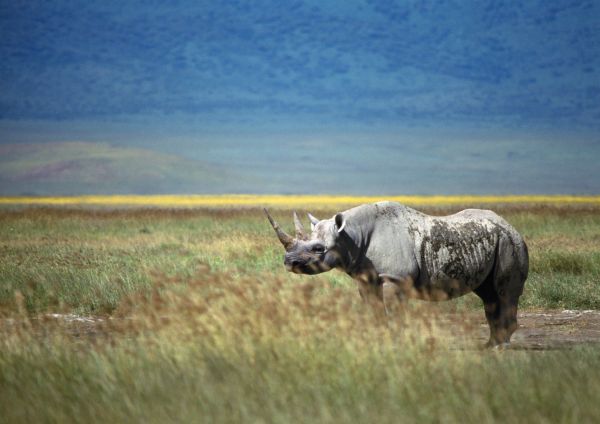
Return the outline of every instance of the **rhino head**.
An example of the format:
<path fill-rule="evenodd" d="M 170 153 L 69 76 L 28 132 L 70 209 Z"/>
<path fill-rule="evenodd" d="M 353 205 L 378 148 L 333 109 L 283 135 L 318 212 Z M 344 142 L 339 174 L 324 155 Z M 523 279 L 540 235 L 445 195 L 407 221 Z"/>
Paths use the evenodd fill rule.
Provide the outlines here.
<path fill-rule="evenodd" d="M 327 271 L 342 265 L 344 255 L 342 237 L 346 223 L 341 213 L 336 214 L 332 219 L 324 220 L 319 220 L 310 214 L 308 214 L 311 224 L 311 234 L 307 235 L 295 210 L 293 214 L 296 232 L 295 237 L 290 236 L 282 230 L 266 209 L 264 210 L 269 220 L 285 250 L 284 265 L 288 271 L 301 274 L 316 274 Z"/>

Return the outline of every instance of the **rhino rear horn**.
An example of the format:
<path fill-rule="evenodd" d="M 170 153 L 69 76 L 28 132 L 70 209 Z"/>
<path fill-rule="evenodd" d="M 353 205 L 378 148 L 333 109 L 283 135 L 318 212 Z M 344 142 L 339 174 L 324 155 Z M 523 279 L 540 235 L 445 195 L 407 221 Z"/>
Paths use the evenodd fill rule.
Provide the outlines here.
<path fill-rule="evenodd" d="M 295 240 L 281 229 L 276 221 L 270 215 L 266 208 L 263 209 L 268 218 L 280 241 L 284 247 L 287 252 L 294 244 Z"/>
<path fill-rule="evenodd" d="M 319 220 L 311 214 L 309 212 L 307 215 L 311 223 L 311 229 L 314 230 L 314 229 L 319 222 Z"/>
<path fill-rule="evenodd" d="M 293 211 L 293 215 L 296 233 L 297 238 L 302 240 L 306 239 L 306 237 L 304 227 L 296 211 Z"/>

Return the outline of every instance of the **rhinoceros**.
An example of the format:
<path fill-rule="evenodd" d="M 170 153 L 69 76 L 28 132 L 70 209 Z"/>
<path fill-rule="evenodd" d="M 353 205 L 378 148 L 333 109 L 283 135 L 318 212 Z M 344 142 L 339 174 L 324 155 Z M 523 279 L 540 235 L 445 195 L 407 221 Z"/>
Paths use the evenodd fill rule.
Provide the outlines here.
<path fill-rule="evenodd" d="M 491 210 L 467 209 L 449 216 L 430 216 L 398 203 L 388 201 L 362 205 L 336 214 L 330 219 L 319 220 L 310 214 L 311 234 L 307 236 L 296 211 L 293 215 L 296 231 L 295 238 L 284 232 L 265 209 L 268 218 L 285 250 L 284 264 L 288 271 L 303 274 L 315 274 L 335 269 L 343 270 L 356 281 L 362 298 L 383 305 L 386 313 L 390 313 L 405 299 L 413 297 L 429 300 L 452 299 L 473 291 L 483 301 L 486 318 L 490 328 L 490 338 L 486 345 L 492 347 L 509 345 L 512 333 L 517 329 L 517 307 L 528 273 L 528 250 L 522 236 L 505 220 Z"/>

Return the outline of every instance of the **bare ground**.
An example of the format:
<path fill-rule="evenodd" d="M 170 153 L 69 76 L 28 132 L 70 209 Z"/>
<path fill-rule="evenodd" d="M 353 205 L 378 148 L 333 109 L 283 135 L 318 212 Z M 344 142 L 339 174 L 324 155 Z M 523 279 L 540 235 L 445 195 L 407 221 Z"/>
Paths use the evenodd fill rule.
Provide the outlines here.
<path fill-rule="evenodd" d="M 600 345 L 600 310 L 566 310 L 560 311 L 546 310 L 548 311 L 524 312 L 519 313 L 518 318 L 519 327 L 512 337 L 510 349 L 525 350 L 539 350 L 568 349 L 585 345 Z M 476 337 L 482 344 L 487 341 L 489 334 L 488 326 L 482 313 L 470 313 L 463 316 L 468 327 L 474 330 L 471 337 Z"/>
<path fill-rule="evenodd" d="M 512 337 L 511 350 L 529 350 L 536 351 L 564 349 L 587 346 L 600 346 L 600 310 L 595 310 L 531 311 L 518 313 L 519 328 Z M 48 314 L 29 321 L 37 334 L 43 336 L 59 326 L 69 336 L 85 344 L 103 339 L 111 333 L 111 326 L 106 324 L 115 319 L 67 314 Z M 474 346 L 483 346 L 488 339 L 489 329 L 482 312 L 468 312 L 466 313 L 443 313 L 437 317 L 438 325 L 452 334 L 459 334 L 463 336 L 455 346 L 460 349 L 470 349 Z M 0 321 L 0 329 L 14 326 L 20 320 L 4 319 Z"/>

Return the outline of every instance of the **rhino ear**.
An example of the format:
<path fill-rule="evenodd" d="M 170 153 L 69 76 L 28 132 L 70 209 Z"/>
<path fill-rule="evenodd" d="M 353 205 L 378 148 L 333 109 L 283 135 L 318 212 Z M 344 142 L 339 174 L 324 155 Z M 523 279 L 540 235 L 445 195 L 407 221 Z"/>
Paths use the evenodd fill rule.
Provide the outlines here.
<path fill-rule="evenodd" d="M 311 230 L 314 230 L 316 226 L 319 222 L 319 220 L 315 217 L 312 214 L 308 213 L 308 217 L 311 223 Z"/>
<path fill-rule="evenodd" d="M 337 227 L 337 232 L 340 233 L 344 230 L 346 223 L 346 221 L 343 216 L 342 213 L 337 213 L 334 218 L 336 227 Z"/>

